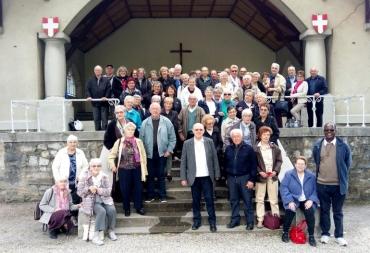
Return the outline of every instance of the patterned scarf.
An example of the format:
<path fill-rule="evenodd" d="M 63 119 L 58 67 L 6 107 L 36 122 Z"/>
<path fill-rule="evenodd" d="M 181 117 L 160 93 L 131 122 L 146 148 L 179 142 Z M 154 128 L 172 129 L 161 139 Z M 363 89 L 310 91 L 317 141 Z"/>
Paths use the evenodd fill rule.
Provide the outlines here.
<path fill-rule="evenodd" d="M 53 189 L 56 198 L 55 202 L 56 204 L 56 208 L 62 210 L 69 210 L 69 204 L 68 192 L 68 188 L 67 184 L 64 190 L 62 190 L 58 187 L 55 185 L 54 184 Z"/>
<path fill-rule="evenodd" d="M 298 92 L 297 91 L 300 86 L 303 82 L 303 80 L 301 81 L 297 81 L 295 85 L 292 93 L 294 94 Z"/>
<path fill-rule="evenodd" d="M 136 163 L 140 163 L 140 155 L 138 147 L 136 141 L 136 139 L 133 135 L 133 137 L 125 137 L 124 141 L 126 145 L 127 144 L 128 144 L 132 146 L 134 151 L 134 159 Z"/>

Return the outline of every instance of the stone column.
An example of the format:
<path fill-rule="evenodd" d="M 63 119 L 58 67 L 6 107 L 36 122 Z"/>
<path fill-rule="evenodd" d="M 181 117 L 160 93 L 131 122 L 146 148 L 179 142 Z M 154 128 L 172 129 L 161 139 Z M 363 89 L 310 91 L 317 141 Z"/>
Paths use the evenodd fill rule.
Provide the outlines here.
<path fill-rule="evenodd" d="M 70 42 L 70 38 L 62 32 L 58 32 L 55 36 L 51 38 L 43 33 L 39 33 L 39 38 L 45 42 L 45 61 L 44 65 L 45 87 L 45 98 L 54 98 L 56 97 L 63 98 L 65 94 L 66 84 L 66 57 L 65 48 L 64 44 Z"/>

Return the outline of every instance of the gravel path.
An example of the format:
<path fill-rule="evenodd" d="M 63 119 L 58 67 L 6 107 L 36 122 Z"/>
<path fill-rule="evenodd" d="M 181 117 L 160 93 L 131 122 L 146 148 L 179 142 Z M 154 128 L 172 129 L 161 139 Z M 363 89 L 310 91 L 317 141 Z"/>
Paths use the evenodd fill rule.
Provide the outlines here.
<path fill-rule="evenodd" d="M 169 252 L 173 253 L 192 252 L 225 252 L 229 253 L 238 252 L 334 252 L 349 252 L 353 253 L 370 251 L 370 204 L 364 205 L 347 205 L 345 208 L 345 223 L 346 237 L 350 246 L 341 248 L 332 239 L 328 245 L 318 244 L 318 248 L 313 248 L 307 245 L 283 244 L 280 239 L 280 234 L 265 236 L 261 236 L 257 233 L 220 233 L 212 234 L 208 233 L 198 234 L 172 234 L 150 235 L 120 235 L 115 243 L 107 240 L 105 245 L 100 247 L 85 242 L 78 239 L 74 236 L 67 238 L 65 235 L 59 236 L 58 240 L 50 240 L 47 235 L 41 231 L 41 224 L 33 220 L 33 204 L 7 204 L 1 203 L 0 212 L 0 218 L 1 222 L 0 231 L 0 252 L 85 252 L 133 252 L 138 253 L 159 252 L 164 253 Z"/>

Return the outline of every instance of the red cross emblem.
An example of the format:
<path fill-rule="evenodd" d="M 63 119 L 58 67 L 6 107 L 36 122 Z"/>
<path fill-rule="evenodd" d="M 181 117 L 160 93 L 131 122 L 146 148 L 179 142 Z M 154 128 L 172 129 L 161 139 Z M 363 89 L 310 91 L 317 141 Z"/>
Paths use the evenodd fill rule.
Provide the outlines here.
<path fill-rule="evenodd" d="M 58 34 L 59 28 L 59 18 L 57 17 L 43 17 L 42 20 L 42 28 L 45 34 L 49 36 L 49 37 L 53 37 L 57 32 Z"/>
<path fill-rule="evenodd" d="M 321 34 L 327 29 L 328 23 L 328 15 L 326 14 L 316 14 L 318 15 L 313 14 L 312 17 L 312 24 L 314 28 L 317 33 Z"/>

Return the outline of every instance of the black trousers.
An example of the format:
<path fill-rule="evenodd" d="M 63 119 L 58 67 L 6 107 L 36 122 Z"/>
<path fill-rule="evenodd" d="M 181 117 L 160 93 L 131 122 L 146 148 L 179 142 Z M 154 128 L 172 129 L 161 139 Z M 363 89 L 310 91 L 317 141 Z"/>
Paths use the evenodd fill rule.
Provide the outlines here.
<path fill-rule="evenodd" d="M 135 209 L 138 210 L 142 208 L 142 190 L 141 175 L 141 171 L 140 167 L 135 169 L 119 169 L 118 173 L 121 192 L 122 196 L 123 208 L 126 212 L 130 210 L 130 200 L 133 199 Z"/>
<path fill-rule="evenodd" d="M 72 201 L 73 204 L 80 204 L 82 201 L 81 197 L 77 195 L 77 189 L 75 184 L 69 184 L 69 188 L 71 192 L 69 193 L 71 193 Z M 72 216 L 78 217 L 78 210 L 73 210 L 75 211 L 71 211 Z"/>
<path fill-rule="evenodd" d="M 96 132 L 97 131 L 102 130 L 106 130 L 108 122 L 108 117 L 109 107 L 107 106 L 92 106 L 93 111 L 93 115 L 95 127 Z"/>
<path fill-rule="evenodd" d="M 323 103 L 323 99 L 322 97 L 320 102 L 316 102 L 316 113 L 315 111 L 317 122 L 317 127 L 322 127 L 323 123 L 323 110 L 324 106 Z M 311 127 L 313 126 L 313 113 L 312 106 L 313 106 L 312 102 L 307 102 L 306 107 L 307 105 L 308 122 L 308 126 Z"/>
<path fill-rule="evenodd" d="M 203 193 L 206 204 L 206 206 L 208 214 L 208 220 L 210 225 L 216 225 L 216 217 L 214 205 L 213 191 L 213 183 L 210 177 L 209 176 L 207 177 L 196 177 L 194 182 L 192 186 L 191 187 L 192 196 L 193 220 L 195 224 L 201 224 L 201 197 L 202 193 Z"/>
<path fill-rule="evenodd" d="M 315 216 L 314 214 L 315 210 L 313 206 L 306 210 L 304 205 L 306 201 L 303 201 L 299 203 L 299 207 L 296 207 L 303 211 L 307 223 L 307 227 L 309 235 L 314 235 L 315 220 Z M 288 233 L 292 222 L 296 214 L 296 212 L 286 208 L 285 213 L 283 228 L 283 231 L 287 233 Z"/>

